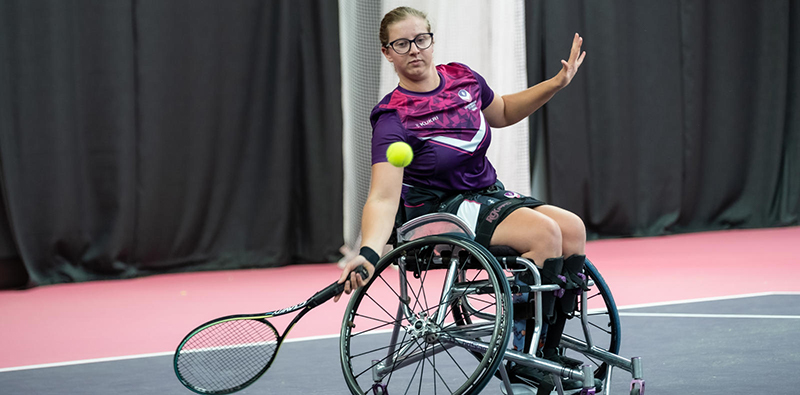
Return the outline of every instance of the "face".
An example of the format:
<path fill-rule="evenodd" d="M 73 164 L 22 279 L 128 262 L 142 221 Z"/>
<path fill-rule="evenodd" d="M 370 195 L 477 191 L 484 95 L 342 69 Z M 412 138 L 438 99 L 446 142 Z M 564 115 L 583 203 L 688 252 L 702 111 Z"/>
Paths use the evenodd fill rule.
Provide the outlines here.
<path fill-rule="evenodd" d="M 418 81 L 435 74 L 435 69 L 433 63 L 433 44 L 426 49 L 421 50 L 412 42 L 408 53 L 400 54 L 390 47 L 383 47 L 382 51 L 387 60 L 393 64 L 396 71 L 401 79 L 404 78 Z M 387 29 L 390 43 L 398 39 L 404 38 L 410 40 L 414 40 L 419 34 L 428 33 L 427 23 L 424 19 L 412 16 L 391 25 Z"/>

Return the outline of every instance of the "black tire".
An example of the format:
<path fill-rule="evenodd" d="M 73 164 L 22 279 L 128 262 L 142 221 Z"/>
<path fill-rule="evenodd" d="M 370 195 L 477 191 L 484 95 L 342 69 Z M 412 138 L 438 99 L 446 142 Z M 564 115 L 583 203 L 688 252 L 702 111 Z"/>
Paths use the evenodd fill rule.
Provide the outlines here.
<path fill-rule="evenodd" d="M 456 236 L 437 235 L 424 237 L 404 244 L 387 253 L 377 264 L 375 273 L 366 286 L 353 293 L 344 317 L 340 339 L 340 357 L 345 380 L 353 395 L 372 393 L 372 389 L 385 389 L 388 393 L 452 394 L 477 394 L 484 388 L 502 362 L 511 329 L 511 297 L 508 284 L 494 257 L 474 241 Z M 481 332 L 466 333 L 463 326 L 456 325 L 450 311 L 461 297 L 468 297 L 491 317 L 467 328 Z M 435 323 L 444 284 L 455 286 L 441 313 L 442 325 Z M 462 339 L 481 342 L 482 358 L 476 358 L 470 349 L 477 346 L 466 344 Z M 455 280 L 449 282 L 446 275 L 453 258 L 458 258 Z M 396 364 L 387 364 L 389 354 L 399 357 Z M 414 314 L 411 318 L 402 312 L 404 305 Z M 466 274 L 466 281 L 458 281 L 462 273 Z"/>

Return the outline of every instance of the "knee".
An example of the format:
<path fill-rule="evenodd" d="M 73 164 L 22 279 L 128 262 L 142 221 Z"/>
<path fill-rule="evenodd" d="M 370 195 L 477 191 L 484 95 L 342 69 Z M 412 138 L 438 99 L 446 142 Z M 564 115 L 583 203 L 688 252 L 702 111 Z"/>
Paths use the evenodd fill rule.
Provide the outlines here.
<path fill-rule="evenodd" d="M 564 221 L 560 224 L 565 254 L 570 253 L 578 253 L 582 254 L 586 241 L 586 229 L 584 223 L 580 217 L 573 213 L 569 213 L 566 217 Z"/>
<path fill-rule="evenodd" d="M 563 240 L 562 231 L 558 223 L 552 219 L 544 217 L 539 219 L 536 224 L 531 224 L 534 228 L 532 233 L 530 251 L 538 251 L 554 257 L 561 255 L 562 245 Z"/>

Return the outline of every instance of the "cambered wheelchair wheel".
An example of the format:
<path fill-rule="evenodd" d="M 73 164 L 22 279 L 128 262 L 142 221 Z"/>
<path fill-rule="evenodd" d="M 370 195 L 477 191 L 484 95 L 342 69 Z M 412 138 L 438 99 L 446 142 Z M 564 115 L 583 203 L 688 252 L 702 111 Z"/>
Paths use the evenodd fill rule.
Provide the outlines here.
<path fill-rule="evenodd" d="M 595 284 L 586 294 L 586 299 L 579 297 L 574 317 L 566 322 L 564 334 L 561 345 L 566 347 L 562 347 L 562 352 L 569 357 L 585 361 L 594 367 L 594 377 L 604 379 L 609 365 L 592 354 L 582 349 L 587 343 L 585 332 L 588 331 L 594 346 L 614 354 L 618 354 L 621 341 L 621 330 L 618 310 L 610 290 L 605 281 L 593 264 L 587 258 L 585 272 L 589 279 L 593 280 Z M 586 330 L 583 328 L 581 316 L 582 307 L 583 303 L 587 303 Z"/>
<path fill-rule="evenodd" d="M 508 284 L 495 258 L 474 241 L 462 237 L 447 235 L 433 235 L 407 242 L 388 253 L 378 262 L 374 276 L 367 285 L 353 293 L 344 317 L 340 339 L 340 354 L 345 381 L 353 394 L 478 394 L 490 380 L 502 361 L 511 328 L 510 312 L 511 298 Z M 457 325 L 451 316 L 454 303 L 465 297 L 480 311 L 480 316 L 471 316 L 471 325 Z M 472 354 L 480 351 L 480 359 Z"/>

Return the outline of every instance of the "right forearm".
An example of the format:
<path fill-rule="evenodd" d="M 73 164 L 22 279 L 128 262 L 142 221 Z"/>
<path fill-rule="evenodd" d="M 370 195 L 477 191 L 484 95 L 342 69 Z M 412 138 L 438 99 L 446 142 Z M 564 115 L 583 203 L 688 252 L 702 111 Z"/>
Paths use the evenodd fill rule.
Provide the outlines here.
<path fill-rule="evenodd" d="M 393 202 L 388 200 L 372 199 L 368 199 L 364 207 L 362 215 L 362 246 L 366 246 L 371 248 L 381 256 L 392 231 L 399 202 Z"/>

